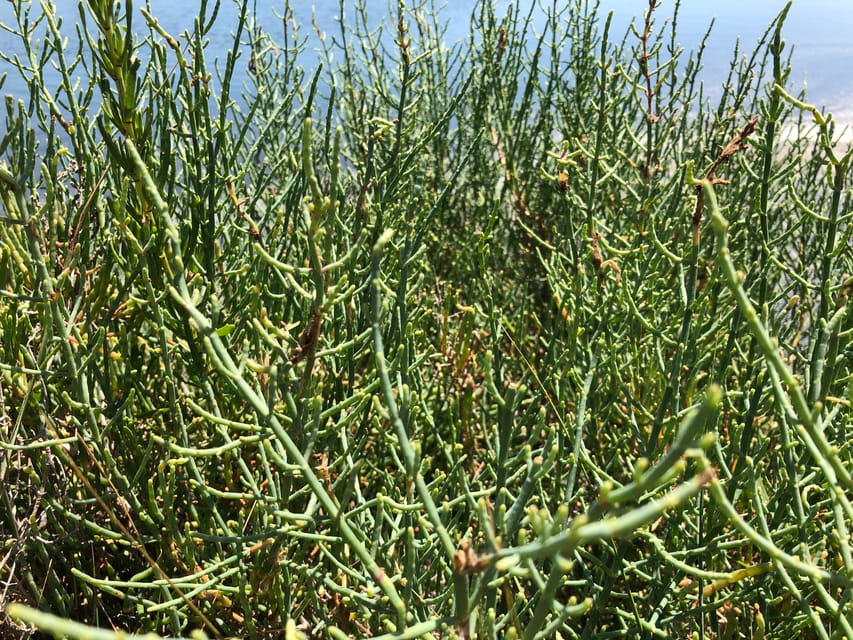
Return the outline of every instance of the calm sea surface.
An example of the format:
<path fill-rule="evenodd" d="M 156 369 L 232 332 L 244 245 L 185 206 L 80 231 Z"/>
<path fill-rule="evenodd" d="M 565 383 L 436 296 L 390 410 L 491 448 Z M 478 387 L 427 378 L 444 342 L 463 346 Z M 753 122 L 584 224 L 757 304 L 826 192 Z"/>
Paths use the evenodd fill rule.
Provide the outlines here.
<path fill-rule="evenodd" d="M 806 83 L 810 100 L 833 110 L 840 119 L 853 121 L 853 0 L 794 0 L 784 31 L 786 42 L 794 46 L 794 66 L 790 85 L 796 90 Z M 784 0 L 683 0 L 678 25 L 680 44 L 688 49 L 696 48 L 712 19 L 715 23 L 705 58 L 703 77 L 712 94 L 724 77 L 737 38 L 748 52 L 784 4 Z M 317 37 L 310 26 L 313 19 L 321 31 L 333 35 L 339 32 L 339 0 L 292 1 L 296 20 L 304 26 L 302 33 L 309 36 L 308 49 L 317 49 Z M 177 35 L 192 27 L 196 2 L 185 0 L 150 0 L 153 13 L 170 33 Z M 467 36 L 471 13 L 482 0 L 449 0 L 441 10 L 441 16 L 448 24 L 447 39 L 451 43 Z M 648 0 L 602 0 L 602 11 L 614 11 L 614 34 L 622 35 L 632 19 L 642 20 L 642 11 L 648 7 Z M 210 36 L 212 54 L 223 56 L 236 22 L 236 2 L 224 0 L 215 26 Z M 258 22 L 268 32 L 280 35 L 282 0 L 256 0 Z M 364 0 L 370 22 L 376 25 L 389 20 L 392 13 L 387 0 Z M 16 71 L 0 60 L 0 74 L 9 73 L 0 93 L 21 96 L 26 89 Z M 76 37 L 71 26 L 77 17 L 77 0 L 59 0 L 54 3 L 58 15 L 65 17 L 68 38 Z M 7 54 L 21 51 L 20 44 L 15 36 L 0 30 L 0 50 Z M 0 24 L 14 24 L 12 2 L 0 2 Z M 675 0 L 662 0 L 659 17 L 671 15 Z M 493 0 L 498 14 L 502 15 L 513 0 Z M 352 0 L 345 0 L 345 21 L 353 18 Z M 530 0 L 520 0 L 523 6 L 530 6 Z M 145 24 L 139 15 L 137 25 Z"/>

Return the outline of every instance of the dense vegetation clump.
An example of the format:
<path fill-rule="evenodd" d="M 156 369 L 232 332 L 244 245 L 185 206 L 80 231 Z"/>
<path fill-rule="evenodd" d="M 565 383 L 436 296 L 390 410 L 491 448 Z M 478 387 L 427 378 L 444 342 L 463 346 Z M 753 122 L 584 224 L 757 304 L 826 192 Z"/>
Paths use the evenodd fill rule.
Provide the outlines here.
<path fill-rule="evenodd" d="M 736 51 L 721 95 L 711 102 L 698 78 L 704 47 L 687 54 L 654 3 L 625 35 L 585 0 L 496 15 L 490 2 L 475 3 L 469 40 L 448 49 L 434 9 L 400 4 L 391 23 L 372 31 L 362 10 L 323 40 L 300 35 L 285 9 L 279 41 L 253 20 L 244 0 L 232 47 L 214 65 L 204 43 L 217 12 L 204 1 L 192 32 L 169 35 L 148 11 L 110 0 L 87 0 L 76 18 L 16 2 L 14 9 L 25 57 L 3 58 L 26 78 L 29 94 L 6 97 L 0 152 L 0 569 L 3 637 L 26 638 L 37 628 L 57 636 L 112 638 L 87 626 L 177 636 L 311 638 L 853 638 L 853 475 L 851 443 L 853 368 L 851 153 L 838 147 L 835 123 L 791 89 L 782 11 L 750 55 Z M 306 73 L 307 42 L 321 42 L 325 63 Z"/>

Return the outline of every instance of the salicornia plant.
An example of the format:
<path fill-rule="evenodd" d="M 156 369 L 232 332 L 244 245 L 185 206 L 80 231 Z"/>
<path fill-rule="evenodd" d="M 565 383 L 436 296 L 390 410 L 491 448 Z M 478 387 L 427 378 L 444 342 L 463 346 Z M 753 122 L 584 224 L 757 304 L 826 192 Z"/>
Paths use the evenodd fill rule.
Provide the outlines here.
<path fill-rule="evenodd" d="M 719 95 L 709 93 L 700 76 L 710 29 L 693 53 L 678 46 L 678 13 L 665 17 L 654 0 L 624 33 L 591 1 L 510 7 L 502 16 L 491 2 L 476 3 L 465 42 L 447 43 L 441 14 L 431 2 L 396 3 L 381 24 L 360 2 L 341 3 L 339 31 L 316 34 L 295 23 L 287 2 L 276 25 L 260 21 L 249 1 L 239 1 L 232 47 L 215 57 L 207 45 L 221 5 L 201 0 L 191 30 L 171 34 L 148 7 L 110 0 L 86 0 L 77 15 L 59 16 L 51 4 L 12 3 L 0 27 L 20 38 L 19 53 L 0 52 L 1 70 L 21 77 L 25 93 L 6 97 L 0 140 L 0 589 L 2 635 L 115 638 L 118 630 L 175 637 L 484 638 L 853 638 L 853 488 L 850 439 L 853 391 L 850 151 L 840 143 L 841 126 L 792 85 L 783 28 L 790 2 L 746 56 L 738 47 Z"/>

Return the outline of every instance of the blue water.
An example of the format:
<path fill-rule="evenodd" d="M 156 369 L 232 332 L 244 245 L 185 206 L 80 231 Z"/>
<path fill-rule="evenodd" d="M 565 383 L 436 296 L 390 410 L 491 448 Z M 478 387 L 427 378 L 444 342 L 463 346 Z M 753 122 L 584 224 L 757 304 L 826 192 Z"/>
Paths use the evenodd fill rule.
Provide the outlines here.
<path fill-rule="evenodd" d="M 784 30 L 786 42 L 795 45 L 791 85 L 796 91 L 806 83 L 810 101 L 829 107 L 844 119 L 853 120 L 853 31 L 853 2 L 849 0 L 795 0 Z M 703 77 L 712 94 L 725 76 L 736 40 L 740 38 L 744 49 L 748 52 L 784 4 L 784 0 L 683 0 L 678 25 L 680 44 L 688 49 L 696 48 L 713 17 L 716 21 L 705 57 Z M 317 0 L 313 2 L 293 2 L 296 21 L 303 25 L 301 34 L 309 37 L 308 50 L 318 49 L 318 40 L 311 25 L 314 21 L 320 31 L 330 37 L 339 33 L 339 0 Z M 177 35 L 192 27 L 195 13 L 187 10 L 188 6 L 197 7 L 198 3 L 181 0 L 150 0 L 151 10 L 168 32 Z M 464 39 L 468 33 L 471 12 L 481 0 L 453 0 L 442 5 L 441 16 L 448 24 L 447 39 L 451 42 Z M 224 0 L 215 26 L 210 35 L 210 54 L 222 56 L 231 43 L 230 36 L 236 23 L 236 2 Z M 649 0 L 602 0 L 602 11 L 614 11 L 613 34 L 622 36 L 633 18 L 640 22 Z M 256 0 L 258 23 L 276 36 L 282 32 L 281 9 L 284 0 Z M 365 0 L 370 21 L 374 25 L 392 20 L 396 0 Z M 25 96 L 25 86 L 15 70 L 6 62 L 0 61 L 0 74 L 9 73 L 0 93 Z M 69 27 L 77 18 L 77 0 L 58 0 L 54 3 L 57 15 L 65 17 L 67 37 L 73 38 L 76 33 Z M 22 50 L 17 37 L 0 29 L 0 51 L 9 54 Z M 0 2 L 0 23 L 14 25 L 13 2 Z M 662 0 L 659 17 L 671 15 L 675 0 Z M 502 15 L 513 0 L 493 0 L 498 15 Z M 353 0 L 346 0 L 345 20 L 354 18 Z M 135 22 L 142 27 L 145 23 L 139 15 Z M 523 5 L 529 6 L 530 0 L 522 0 Z"/>
<path fill-rule="evenodd" d="M 783 29 L 783 37 L 787 45 L 794 49 L 790 82 L 795 91 L 806 85 L 809 101 L 828 107 L 853 122 L 853 3 L 849 0 L 794 0 Z M 783 0 L 682 0 L 678 24 L 680 45 L 693 50 L 701 40 L 712 18 L 715 22 L 704 61 L 704 77 L 709 84 L 719 83 L 727 71 L 735 44 L 740 39 L 742 49 L 749 53 L 768 26 L 787 3 Z M 640 16 L 646 0 L 603 0 L 601 8 L 614 11 L 614 22 L 620 26 L 629 24 L 632 14 Z M 671 16 L 675 0 L 663 0 L 658 12 Z"/>

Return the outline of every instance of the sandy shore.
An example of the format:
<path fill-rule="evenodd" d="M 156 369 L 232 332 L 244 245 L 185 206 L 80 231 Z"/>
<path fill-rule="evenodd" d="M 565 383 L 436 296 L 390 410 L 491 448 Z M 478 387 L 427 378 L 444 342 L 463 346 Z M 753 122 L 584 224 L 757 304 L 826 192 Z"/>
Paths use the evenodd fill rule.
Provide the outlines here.
<path fill-rule="evenodd" d="M 853 147 L 853 109 L 848 109 L 830 112 L 836 125 L 832 141 L 835 153 L 843 153 Z M 812 139 L 817 139 L 820 132 L 819 127 L 814 123 L 810 114 L 804 114 L 803 125 L 799 130 L 800 134 Z M 783 141 L 792 142 L 798 137 L 798 126 L 796 122 L 789 122 L 783 126 L 780 136 Z"/>

